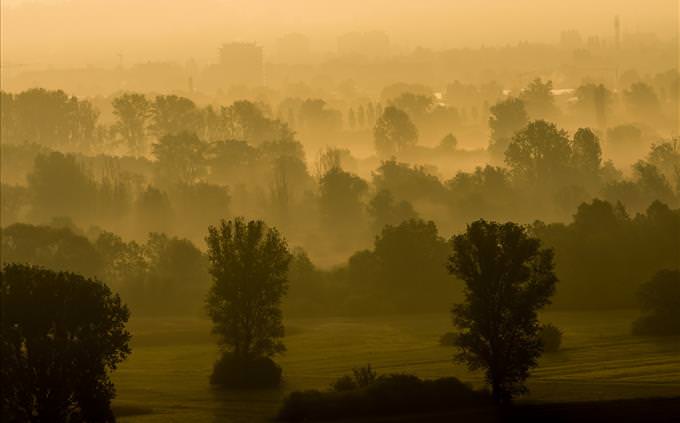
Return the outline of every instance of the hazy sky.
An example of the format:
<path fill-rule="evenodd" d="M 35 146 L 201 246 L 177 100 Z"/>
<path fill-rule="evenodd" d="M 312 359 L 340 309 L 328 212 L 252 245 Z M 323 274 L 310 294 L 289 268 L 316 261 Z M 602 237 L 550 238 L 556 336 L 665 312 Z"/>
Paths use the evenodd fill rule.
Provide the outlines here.
<path fill-rule="evenodd" d="M 118 61 L 118 53 L 122 53 L 126 63 L 154 60 L 183 61 L 192 57 L 203 63 L 212 60 L 220 43 L 233 40 L 254 41 L 264 45 L 266 54 L 270 54 L 278 36 L 290 32 L 299 32 L 309 36 L 315 52 L 335 51 L 337 35 L 350 31 L 381 30 L 387 33 L 398 52 L 420 45 L 437 49 L 447 47 L 473 47 L 513 43 L 524 40 L 554 42 L 562 29 L 577 29 L 584 35 L 612 36 L 614 15 L 620 15 L 624 32 L 654 32 L 665 39 L 678 33 L 678 0 L 444 0 L 108 0 L 2 0 L 2 62 L 60 66 L 69 65 L 110 65 Z"/>

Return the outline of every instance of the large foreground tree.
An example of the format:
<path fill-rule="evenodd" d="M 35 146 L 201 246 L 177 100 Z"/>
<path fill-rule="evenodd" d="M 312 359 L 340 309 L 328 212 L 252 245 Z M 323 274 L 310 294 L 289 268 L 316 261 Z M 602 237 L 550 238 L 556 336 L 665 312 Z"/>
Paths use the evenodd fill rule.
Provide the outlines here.
<path fill-rule="evenodd" d="M 249 375 L 217 375 L 227 356 L 232 370 L 244 371 L 258 360 L 267 359 L 286 350 L 281 340 L 284 334 L 281 307 L 281 301 L 287 289 L 287 273 L 291 257 L 286 242 L 276 230 L 268 227 L 261 221 L 246 221 L 238 218 L 232 221 L 222 221 L 217 227 L 211 226 L 207 238 L 210 272 L 214 281 L 207 300 L 209 314 L 214 323 L 213 332 L 219 336 L 224 355 L 216 367 L 212 382 L 220 384 L 238 384 L 246 381 Z"/>
<path fill-rule="evenodd" d="M 465 283 L 465 302 L 453 307 L 454 323 L 460 331 L 455 344 L 461 349 L 456 359 L 467 364 L 471 370 L 484 369 L 487 382 L 491 385 L 493 397 L 499 402 L 508 401 L 515 395 L 527 392 L 524 383 L 542 351 L 537 311 L 549 303 L 554 290 L 557 279 L 553 271 L 553 252 L 549 249 L 541 249 L 539 240 L 528 236 L 524 228 L 513 223 L 502 224 L 478 220 L 468 226 L 466 232 L 451 239 L 453 253 L 448 262 L 448 270 Z"/>
<path fill-rule="evenodd" d="M 115 420 L 110 405 L 115 392 L 108 375 L 130 352 L 129 343 L 130 335 L 124 327 L 130 315 L 118 296 L 113 294 L 105 284 L 72 273 L 56 272 L 35 267 L 8 263 L 0 273 L 1 319 L 0 351 L 2 363 L 0 367 L 1 407 L 1 422 L 111 422 Z"/>

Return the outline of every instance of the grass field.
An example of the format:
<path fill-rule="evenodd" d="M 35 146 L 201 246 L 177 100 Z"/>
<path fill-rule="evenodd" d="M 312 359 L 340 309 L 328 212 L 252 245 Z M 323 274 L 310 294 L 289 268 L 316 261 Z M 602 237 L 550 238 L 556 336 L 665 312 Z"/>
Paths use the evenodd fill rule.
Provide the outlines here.
<path fill-rule="evenodd" d="M 210 335 L 210 321 L 195 319 L 132 319 L 130 326 L 133 336 L 133 353 L 113 375 L 118 394 L 113 406 L 121 422 L 237 422 L 264 421 L 274 415 L 283 396 L 291 390 L 326 387 L 333 380 L 353 367 L 370 363 L 379 373 L 408 372 L 423 377 L 455 376 L 481 387 L 481 375 L 468 372 L 465 368 L 452 362 L 453 349 L 438 346 L 439 335 L 451 329 L 449 315 L 399 316 L 362 318 L 288 319 L 287 353 L 278 360 L 284 369 L 285 385 L 281 391 L 228 391 L 211 388 L 208 380 L 217 352 L 215 341 Z M 643 397 L 680 395 L 680 338 L 638 338 L 630 336 L 630 323 L 636 316 L 636 311 L 617 311 L 602 313 L 578 312 L 550 312 L 541 317 L 544 322 L 552 322 L 564 331 L 563 349 L 559 353 L 543 356 L 529 383 L 531 393 L 523 401 L 585 401 Z"/>

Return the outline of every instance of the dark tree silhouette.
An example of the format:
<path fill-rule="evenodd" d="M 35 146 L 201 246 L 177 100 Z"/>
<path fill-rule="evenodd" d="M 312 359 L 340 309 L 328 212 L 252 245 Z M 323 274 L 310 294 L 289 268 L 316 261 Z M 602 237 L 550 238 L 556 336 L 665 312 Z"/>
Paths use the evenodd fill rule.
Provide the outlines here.
<path fill-rule="evenodd" d="M 319 204 L 322 221 L 325 227 L 331 231 L 344 233 L 344 236 L 353 235 L 361 229 L 357 223 L 364 221 L 364 205 L 363 200 L 368 190 L 368 184 L 359 177 L 334 166 L 321 177 L 319 184 Z"/>
<path fill-rule="evenodd" d="M 541 120 L 531 122 L 523 129 L 515 134 L 505 153 L 505 161 L 516 176 L 533 187 L 554 183 L 565 183 L 570 169 L 571 147 L 566 131 L 559 129 L 555 124 Z"/>
<path fill-rule="evenodd" d="M 491 138 L 489 147 L 489 151 L 496 157 L 503 157 L 506 149 L 515 133 L 528 124 L 529 118 L 523 102 L 516 98 L 509 98 L 492 106 L 489 111 L 490 115 L 488 120 L 488 124 L 491 130 Z"/>
<path fill-rule="evenodd" d="M 169 183 L 190 184 L 196 182 L 207 173 L 205 154 L 206 156 L 207 145 L 200 140 L 194 133 L 184 132 L 177 134 L 163 136 L 158 142 L 152 145 L 152 152 L 157 161 L 157 169 L 159 181 Z"/>
<path fill-rule="evenodd" d="M 407 113 L 393 106 L 387 106 L 384 111 L 377 121 L 374 128 L 374 139 L 376 151 L 383 157 L 388 157 L 402 151 L 403 149 L 416 144 L 418 137 L 418 131 Z"/>
<path fill-rule="evenodd" d="M 133 93 L 127 93 L 115 98 L 112 102 L 113 112 L 117 119 L 113 130 L 120 135 L 126 143 L 133 154 L 139 155 L 145 152 L 145 146 L 144 144 L 151 115 L 151 104 L 143 94 Z"/>
<path fill-rule="evenodd" d="M 214 283 L 210 289 L 207 301 L 208 311 L 214 323 L 213 332 L 219 336 L 223 351 L 245 366 L 257 359 L 269 358 L 286 350 L 281 340 L 284 334 L 284 328 L 282 322 L 281 301 L 287 290 L 287 278 L 288 268 L 291 258 L 286 242 L 275 229 L 269 228 L 261 221 L 252 221 L 246 222 L 240 218 L 230 221 L 223 221 L 216 227 L 210 225 L 207 239 L 210 270 Z"/>
<path fill-rule="evenodd" d="M 400 201 L 396 201 L 389 190 L 383 189 L 378 191 L 368 204 L 368 212 L 372 219 L 373 229 L 375 233 L 379 233 L 385 225 L 397 225 L 404 221 L 418 218 L 417 213 L 409 202 L 404 200 Z"/>
<path fill-rule="evenodd" d="M 465 283 L 465 302 L 454 306 L 452 311 L 455 324 L 460 332 L 455 344 L 461 349 L 456 359 L 467 364 L 471 370 L 484 369 L 486 380 L 491 385 L 493 398 L 499 402 L 509 401 L 513 396 L 527 391 L 524 383 L 542 350 L 537 315 L 537 310 L 550 303 L 550 297 L 554 291 L 557 278 L 553 272 L 553 252 L 549 249 L 541 249 L 539 240 L 528 236 L 524 228 L 514 223 L 501 224 L 479 220 L 469 224 L 465 233 L 452 238 L 453 253 L 448 262 L 448 270 Z"/>
<path fill-rule="evenodd" d="M 552 94 L 553 86 L 552 81 L 544 81 L 540 78 L 536 78 L 520 93 L 520 98 L 526 106 L 529 116 L 533 119 L 550 119 L 556 116 L 558 110 L 554 102 L 554 95 Z"/>
<path fill-rule="evenodd" d="M 641 285 L 639 292 L 640 303 L 643 314 L 633 325 L 633 333 L 639 335 L 680 335 L 680 270 L 665 269 L 658 272 L 648 281 Z"/>
<path fill-rule="evenodd" d="M 36 267 L 8 263 L 0 273 L 0 290 L 2 309 L 0 347 L 1 351 L 0 383 L 2 387 L 1 411 L 3 422 L 111 422 L 115 420 L 109 404 L 115 393 L 114 387 L 107 374 L 130 353 L 129 343 L 130 335 L 124 328 L 130 314 L 117 295 L 112 294 L 106 285 L 73 273 L 55 272 Z"/>

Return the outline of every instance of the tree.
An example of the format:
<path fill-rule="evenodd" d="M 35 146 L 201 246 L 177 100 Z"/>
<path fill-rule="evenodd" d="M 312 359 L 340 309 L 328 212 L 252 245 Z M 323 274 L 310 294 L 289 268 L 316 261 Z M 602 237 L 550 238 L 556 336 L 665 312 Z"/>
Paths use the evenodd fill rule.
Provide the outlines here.
<path fill-rule="evenodd" d="M 191 184 L 196 182 L 207 173 L 206 159 L 205 154 L 208 146 L 200 140 L 194 133 L 183 132 L 175 135 L 165 135 L 158 142 L 153 144 L 153 154 L 157 161 L 157 168 L 160 179 L 164 182 L 174 184 Z"/>
<path fill-rule="evenodd" d="M 558 112 L 554 103 L 554 97 L 552 93 L 553 87 L 552 81 L 544 81 L 540 78 L 536 78 L 520 93 L 520 98 L 526 106 L 529 116 L 533 119 L 551 119 L 555 117 Z"/>
<path fill-rule="evenodd" d="M 613 93 L 602 84 L 597 85 L 592 83 L 588 83 L 578 87 L 575 92 L 576 99 L 575 108 L 581 113 L 583 117 L 597 124 L 598 128 L 602 129 L 606 128 L 607 116 L 612 103 Z"/>
<path fill-rule="evenodd" d="M 99 113 L 87 100 L 80 101 L 75 97 L 70 97 L 60 90 L 56 91 L 47 90 L 40 88 L 33 88 L 14 95 L 2 95 L 2 124 L 10 126 L 2 128 L 3 140 L 15 142 L 34 142 L 42 145 L 75 148 L 79 148 L 93 142 L 96 132 Z M 10 135 L 12 139 L 5 139 L 4 135 Z"/>
<path fill-rule="evenodd" d="M 164 192 L 152 186 L 148 186 L 145 190 L 138 194 L 134 208 L 134 221 L 140 231 L 151 232 L 165 232 L 169 230 L 174 218 L 174 213 L 168 195 Z"/>
<path fill-rule="evenodd" d="M 187 98 L 181 97 L 174 95 L 157 96 L 153 104 L 152 111 L 153 122 L 152 127 L 157 138 L 160 138 L 166 135 L 175 135 L 184 132 L 190 132 L 199 133 L 201 128 L 200 115 L 199 111 L 194 102 Z"/>
<path fill-rule="evenodd" d="M 409 201 L 404 200 L 396 201 L 390 191 L 385 189 L 380 189 L 375 195 L 368 204 L 368 212 L 373 221 L 373 229 L 375 233 L 379 233 L 386 225 L 398 225 L 406 220 L 415 219 L 419 216 Z"/>
<path fill-rule="evenodd" d="M 602 164 L 602 154 L 599 139 L 591 129 L 587 128 L 580 128 L 574 135 L 571 145 L 572 153 L 571 159 L 572 165 L 579 175 L 583 186 L 591 187 L 599 182 L 599 175 Z"/>
<path fill-rule="evenodd" d="M 430 111 L 434 104 L 434 98 L 429 95 L 416 94 L 409 92 L 405 92 L 390 101 L 391 105 L 407 113 L 411 118 L 417 122 L 421 122 L 424 116 Z"/>
<path fill-rule="evenodd" d="M 498 402 L 509 401 L 513 396 L 527 391 L 524 383 L 542 351 L 537 311 L 549 303 L 558 280 L 553 271 L 553 252 L 549 249 L 541 249 L 540 241 L 527 235 L 526 230 L 517 224 L 509 223 L 502 224 L 479 220 L 469 224 L 464 234 L 454 236 L 451 241 L 453 252 L 448 261 L 449 272 L 461 279 L 465 285 L 464 293 L 465 302 L 454 306 L 452 311 L 454 322 L 460 332 L 456 344 L 460 350 L 457 359 L 467 364 L 471 370 L 484 369 L 486 381 L 491 385 L 493 398 Z"/>
<path fill-rule="evenodd" d="M 643 82 L 638 82 L 631 85 L 628 89 L 624 91 L 624 97 L 630 112 L 634 116 L 643 118 L 647 120 L 657 120 L 660 109 L 660 101 L 653 87 Z"/>
<path fill-rule="evenodd" d="M 363 199 L 368 190 L 368 184 L 358 176 L 344 171 L 338 167 L 333 167 L 320 179 L 320 210 L 325 227 L 343 234 L 343 238 L 347 238 L 351 234 L 361 231 L 359 224 L 363 221 L 364 206 Z"/>
<path fill-rule="evenodd" d="M 34 165 L 32 171 L 27 175 L 28 189 L 32 202 L 31 214 L 34 219 L 44 221 L 50 218 L 67 216 L 80 221 L 87 219 L 92 215 L 92 209 L 96 201 L 97 187 L 94 181 L 83 166 L 77 161 L 75 155 L 52 152 L 48 154 L 40 154 L 35 157 Z"/>
<path fill-rule="evenodd" d="M 446 262 L 447 250 L 446 240 L 439 236 L 437 227 L 434 222 L 417 219 L 410 219 L 393 226 L 386 225 L 375 239 L 373 256 L 376 264 L 375 287 L 375 303 L 372 307 L 381 307 L 389 313 L 402 312 L 423 312 L 436 306 L 445 307 L 453 293 L 443 264 Z"/>
<path fill-rule="evenodd" d="M 207 302 L 208 312 L 214 323 L 213 332 L 218 335 L 223 352 L 229 354 L 238 362 L 246 363 L 263 358 L 269 358 L 286 350 L 281 340 L 284 334 L 284 328 L 282 322 L 281 301 L 287 290 L 287 273 L 291 257 L 286 242 L 276 229 L 269 228 L 261 221 L 245 221 L 240 218 L 228 221 L 222 220 L 218 226 L 210 226 L 206 240 L 208 247 L 209 269 L 214 282 L 209 291 Z"/>
<path fill-rule="evenodd" d="M 497 157 L 503 157 L 506 149 L 515 133 L 527 125 L 529 119 L 523 102 L 516 98 L 509 98 L 496 104 L 490 108 L 490 114 L 488 124 L 491 130 L 491 138 L 489 147 L 490 153 Z"/>
<path fill-rule="evenodd" d="M 680 335 L 680 270 L 663 269 L 656 273 L 651 279 L 640 286 L 639 293 L 640 303 L 643 314 L 633 325 L 633 333 L 640 335 Z"/>
<path fill-rule="evenodd" d="M 98 276 L 102 273 L 104 263 L 101 256 L 85 237 L 77 234 L 68 228 L 56 228 L 48 226 L 38 226 L 22 223 L 16 223 L 0 230 L 0 248 L 3 262 L 29 263 L 47 268 L 51 270 L 75 272 L 89 277 Z"/>
<path fill-rule="evenodd" d="M 124 140 L 133 154 L 139 155 L 144 153 L 144 144 L 149 119 L 152 111 L 151 104 L 143 94 L 131 93 L 127 93 L 115 98 L 112 102 L 113 112 L 117 119 L 114 129 Z"/>
<path fill-rule="evenodd" d="M 566 131 L 560 129 L 553 123 L 540 120 L 529 123 L 526 128 L 515 134 L 505 153 L 505 161 L 516 176 L 533 186 L 559 182 L 563 182 L 569 167 L 571 152 L 570 144 Z"/>
<path fill-rule="evenodd" d="M 118 295 L 113 295 L 106 285 L 73 273 L 55 272 L 36 267 L 8 263 L 0 273 L 0 290 L 2 310 L 0 346 L 1 352 L 0 382 L 2 386 L 1 412 L 3 421 L 60 422 L 115 422 L 110 405 L 115 389 L 107 374 L 131 353 L 129 345 L 130 335 L 125 326 L 130 314 Z"/>
<path fill-rule="evenodd" d="M 398 153 L 407 148 L 416 144 L 418 137 L 418 131 L 408 115 L 404 111 L 392 106 L 388 106 L 377 121 L 374 128 L 374 139 L 376 151 L 383 157 L 388 157 Z"/>

